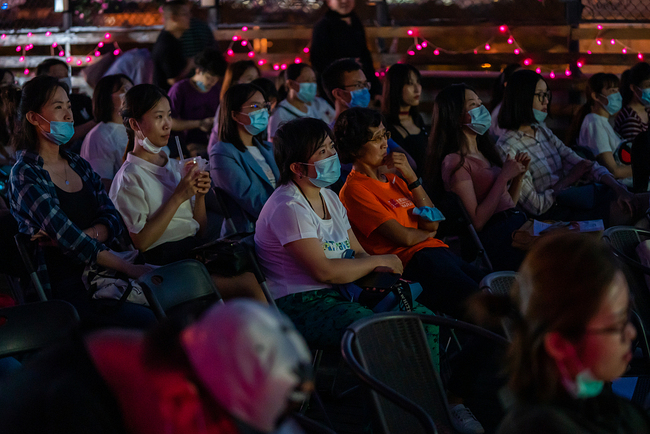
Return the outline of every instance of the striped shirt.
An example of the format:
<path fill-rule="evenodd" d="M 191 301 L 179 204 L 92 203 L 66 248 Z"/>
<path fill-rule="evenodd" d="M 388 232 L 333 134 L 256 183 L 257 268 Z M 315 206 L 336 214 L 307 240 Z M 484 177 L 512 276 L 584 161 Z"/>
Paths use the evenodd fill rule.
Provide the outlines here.
<path fill-rule="evenodd" d="M 64 253 L 83 263 L 89 264 L 95 262 L 98 252 L 108 249 L 105 245 L 84 233 L 82 229 L 73 224 L 61 209 L 55 187 L 48 172 L 43 168 L 44 162 L 40 155 L 27 151 L 19 151 L 16 164 L 11 169 L 9 191 L 11 213 L 17 221 L 21 233 L 35 236 L 42 228 Z M 81 178 L 84 184 L 89 184 L 97 201 L 99 209 L 94 212 L 97 216 L 93 224 L 104 224 L 109 231 L 109 241 L 120 235 L 123 229 L 121 217 L 106 193 L 99 175 L 93 171 L 89 163 L 76 154 L 61 150 L 60 155 L 67 160 L 70 166 Z M 39 248 L 37 252 L 37 274 L 45 290 L 49 292 L 50 287 L 43 249 Z"/>
<path fill-rule="evenodd" d="M 561 179 L 568 175 L 572 168 L 583 159 L 568 147 L 546 127 L 536 127 L 534 137 L 519 131 L 509 130 L 499 138 L 496 148 L 504 162 L 507 155 L 513 157 L 519 152 L 527 152 L 531 159 L 528 170 L 523 178 L 519 203 L 529 214 L 537 216 L 549 210 L 555 202 L 555 193 L 552 187 Z M 610 172 L 605 168 L 594 162 L 588 177 L 589 181 L 597 181 Z"/>
<path fill-rule="evenodd" d="M 628 106 L 620 110 L 616 117 L 614 128 L 617 133 L 627 140 L 634 140 L 638 134 L 647 130 L 648 128 L 648 123 L 644 123 L 634 109 Z M 646 110 L 646 111 L 650 117 L 650 106 Z"/>

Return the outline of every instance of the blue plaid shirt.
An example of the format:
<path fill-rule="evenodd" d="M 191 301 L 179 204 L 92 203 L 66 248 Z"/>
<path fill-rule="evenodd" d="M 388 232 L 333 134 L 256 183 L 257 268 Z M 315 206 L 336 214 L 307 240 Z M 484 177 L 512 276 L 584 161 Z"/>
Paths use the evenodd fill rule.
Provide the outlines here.
<path fill-rule="evenodd" d="M 11 212 L 18 223 L 19 232 L 35 236 L 42 228 L 65 254 L 83 263 L 89 264 L 95 262 L 98 252 L 108 249 L 105 245 L 84 233 L 82 229 L 73 224 L 61 209 L 55 187 L 48 173 L 43 167 L 44 161 L 39 155 L 28 151 L 20 151 L 17 155 L 17 160 L 11 171 L 10 178 L 9 193 Z M 123 227 L 121 218 L 105 190 L 99 175 L 94 172 L 88 162 L 75 154 L 61 150 L 61 156 L 67 160 L 70 166 L 92 190 L 100 209 L 91 211 L 98 216 L 92 224 L 103 224 L 109 229 L 108 241 L 120 235 Z M 40 247 L 37 251 L 37 274 L 46 292 L 49 293 L 50 287 L 43 251 Z"/>

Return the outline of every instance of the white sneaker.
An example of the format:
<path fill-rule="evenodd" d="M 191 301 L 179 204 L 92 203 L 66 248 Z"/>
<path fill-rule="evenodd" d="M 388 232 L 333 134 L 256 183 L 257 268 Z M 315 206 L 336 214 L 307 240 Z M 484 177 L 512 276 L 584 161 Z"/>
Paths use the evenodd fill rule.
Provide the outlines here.
<path fill-rule="evenodd" d="M 449 406 L 452 422 L 454 424 L 455 428 L 465 434 L 484 434 L 484 429 L 480 423 L 469 409 L 462 404 L 458 404 Z"/>

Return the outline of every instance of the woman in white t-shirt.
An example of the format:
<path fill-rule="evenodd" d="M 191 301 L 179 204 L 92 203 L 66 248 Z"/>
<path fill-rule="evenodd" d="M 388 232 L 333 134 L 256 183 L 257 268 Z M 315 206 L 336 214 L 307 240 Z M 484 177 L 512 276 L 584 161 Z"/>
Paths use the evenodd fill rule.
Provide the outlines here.
<path fill-rule="evenodd" d="M 235 84 L 225 93 L 221 106 L 220 139 L 211 149 L 209 154 L 211 174 L 216 186 L 226 193 L 224 198 L 237 233 L 252 233 L 255 229 L 255 222 L 265 202 L 274 191 L 279 174 L 270 143 L 260 140 L 258 135 L 267 129 L 269 104 L 265 99 L 263 92 L 260 88 L 252 84 Z M 221 236 L 232 235 L 228 233 L 228 227 L 224 224 L 221 232 Z"/>
<path fill-rule="evenodd" d="M 120 108 L 125 94 L 133 85 L 131 79 L 123 74 L 104 76 L 96 85 L 93 96 L 93 114 L 97 125 L 91 129 L 84 139 L 80 152 L 80 156 L 89 162 L 94 171 L 100 175 L 107 191 L 109 191 L 114 177 L 122 164 L 125 151 L 128 140 L 126 129 L 123 124 L 123 120 L 120 114 Z"/>
<path fill-rule="evenodd" d="M 135 247 L 143 253 L 148 263 L 162 265 L 187 258 L 190 250 L 199 244 L 196 235 L 205 230 L 207 225 L 205 197 L 210 187 L 210 177 L 208 172 L 199 172 L 198 167 L 180 167 L 178 160 L 170 160 L 162 148 L 166 146 L 170 135 L 172 122 L 169 98 L 156 85 L 142 84 L 129 89 L 125 96 L 122 112 L 129 139 L 128 147 L 134 149 L 126 155 L 126 160 L 114 178 L 109 196 L 122 216 Z"/>
<path fill-rule="evenodd" d="M 278 128 L 284 123 L 291 120 L 305 117 L 321 119 L 327 123 L 333 121 L 334 109 L 323 100 L 317 97 L 317 85 L 315 72 L 307 63 L 293 63 L 287 67 L 285 72 L 286 80 L 284 85 L 287 91 L 287 95 L 285 99 L 280 102 L 270 118 L 268 129 L 268 137 L 271 142 Z"/>
<path fill-rule="evenodd" d="M 591 76 L 587 84 L 585 92 L 587 101 L 581 108 L 573 122 L 568 143 L 572 144 L 576 139 L 576 145 L 591 152 L 599 164 L 607 168 L 614 178 L 618 179 L 627 186 L 632 186 L 632 166 L 621 161 L 618 148 L 623 140 L 614 130 L 609 121 L 622 107 L 622 98 L 619 92 L 619 80 L 616 75 L 609 73 L 598 73 Z M 575 134 L 579 127 L 579 134 Z"/>
<path fill-rule="evenodd" d="M 401 261 L 394 255 L 368 255 L 361 246 L 351 229 L 346 210 L 335 193 L 326 188 L 339 178 L 340 165 L 329 128 L 322 120 L 310 118 L 301 118 L 286 123 L 277 131 L 274 150 L 280 173 L 278 187 L 263 207 L 256 225 L 255 244 L 261 267 L 266 276 L 270 291 L 279 308 L 291 318 L 311 346 L 317 348 L 339 345 L 344 329 L 356 320 L 373 314 L 372 310 L 344 297 L 333 285 L 351 283 L 375 270 L 403 273 Z M 427 329 L 430 345 L 436 359 L 438 354 L 437 327 Z M 416 312 L 431 313 L 415 302 Z"/>

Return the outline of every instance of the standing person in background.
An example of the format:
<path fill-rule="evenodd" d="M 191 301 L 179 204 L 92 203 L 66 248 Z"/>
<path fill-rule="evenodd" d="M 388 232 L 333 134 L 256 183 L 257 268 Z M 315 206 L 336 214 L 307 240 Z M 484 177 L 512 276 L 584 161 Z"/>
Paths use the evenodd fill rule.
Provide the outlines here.
<path fill-rule="evenodd" d="M 180 39 L 183 49 L 183 53 L 186 58 L 193 58 L 202 51 L 208 48 L 216 49 L 217 45 L 211 27 L 202 19 L 197 16 L 201 13 L 201 9 L 196 2 L 192 2 L 190 6 L 190 13 L 191 15 L 189 28 L 184 32 Z"/>
<path fill-rule="evenodd" d="M 355 0 L 326 0 L 328 10 L 320 21 L 315 24 L 312 35 L 310 58 L 311 63 L 319 78 L 327 67 L 336 60 L 346 58 L 358 59 L 362 66 L 363 71 L 372 86 L 371 93 L 376 96 L 381 94 L 381 85 L 375 74 L 372 57 L 368 47 L 364 27 L 354 10 L 355 6 Z"/>
<path fill-rule="evenodd" d="M 194 61 L 196 72 L 191 78 L 182 80 L 174 84 L 168 92 L 171 103 L 173 121 L 172 126 L 172 131 L 178 131 L 182 144 L 184 153 L 193 156 L 207 153 L 207 147 L 214 114 L 219 106 L 220 87 L 218 83 L 223 77 L 227 67 L 227 63 L 221 54 L 213 48 L 207 48 L 195 56 Z M 170 155 L 175 158 L 175 151 Z M 175 145 L 169 148 L 175 150 Z"/>
<path fill-rule="evenodd" d="M 382 113 L 386 121 L 386 129 L 391 132 L 391 138 L 408 153 L 412 156 L 421 172 L 425 165 L 428 136 L 423 120 L 418 110 L 422 89 L 420 72 L 413 65 L 401 64 L 395 64 L 387 70 L 382 99 Z"/>
<path fill-rule="evenodd" d="M 498 118 L 501 107 L 506 86 L 509 79 L 512 74 L 522 68 L 521 65 L 517 63 L 508 65 L 501 73 L 495 82 L 493 88 L 492 99 L 488 108 L 491 110 L 492 121 L 489 132 L 495 141 L 506 131 L 498 127 Z"/>
<path fill-rule="evenodd" d="M 0 85 L 16 84 L 15 76 L 11 70 L 3 68 L 0 68 Z"/>
<path fill-rule="evenodd" d="M 621 81 L 621 93 L 623 101 L 623 107 L 618 114 L 616 118 L 614 127 L 617 133 L 626 139 L 632 140 L 640 133 L 648 130 L 650 107 L 650 64 L 644 62 L 640 62 L 623 73 Z"/>
<path fill-rule="evenodd" d="M 120 110 L 124 96 L 133 84 L 127 76 L 121 75 L 104 76 L 97 84 L 93 97 L 93 112 L 97 125 L 88 134 L 84 140 L 81 149 L 80 156 L 86 160 L 101 178 L 107 191 L 109 191 L 113 178 L 123 163 L 123 157 L 128 141 L 127 133 L 120 114 Z"/>
<path fill-rule="evenodd" d="M 181 0 L 173 0 L 163 4 L 163 17 L 164 27 L 157 39 L 152 49 L 152 56 L 154 64 L 154 74 L 153 83 L 162 89 L 167 93 L 172 85 L 188 76 L 191 71 L 194 67 L 193 61 L 188 61 L 183 52 L 183 46 L 180 39 L 183 34 L 190 26 L 190 12 L 189 5 Z"/>
<path fill-rule="evenodd" d="M 74 122 L 74 134 L 66 146 L 73 152 L 78 153 L 80 149 L 82 142 L 86 135 L 96 124 L 92 117 L 93 110 L 91 98 L 84 94 L 78 93 L 72 93 L 72 87 L 69 67 L 64 61 L 55 58 L 51 58 L 45 60 L 38 65 L 36 74 L 37 76 L 46 75 L 54 77 L 65 83 L 69 91 L 69 99 L 72 105 L 72 109 Z"/>
<path fill-rule="evenodd" d="M 255 62 L 251 60 L 243 60 L 229 64 L 222 83 L 220 98 L 222 100 L 226 92 L 232 85 L 239 84 L 245 84 L 250 83 L 254 80 L 258 79 L 261 75 L 260 71 Z M 219 141 L 219 131 L 220 111 L 218 108 L 214 116 L 214 120 L 208 146 L 208 153 L 213 145 Z"/>

